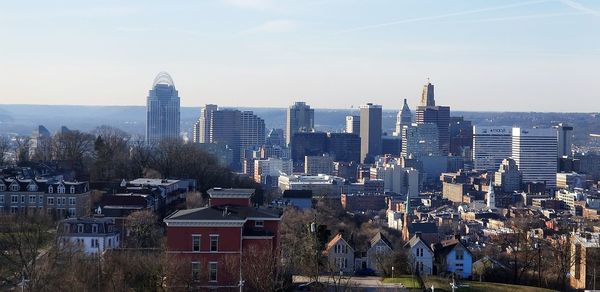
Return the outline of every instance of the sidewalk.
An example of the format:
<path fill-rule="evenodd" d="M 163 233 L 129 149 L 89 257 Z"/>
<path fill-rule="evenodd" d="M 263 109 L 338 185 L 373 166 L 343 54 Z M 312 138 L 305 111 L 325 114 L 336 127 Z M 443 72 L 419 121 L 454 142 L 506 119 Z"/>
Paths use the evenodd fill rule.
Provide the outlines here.
<path fill-rule="evenodd" d="M 356 288 L 375 288 L 392 289 L 395 291 L 407 291 L 402 284 L 392 283 L 383 283 L 380 277 L 370 276 L 362 277 L 354 276 L 350 277 L 344 276 L 341 280 L 341 286 Z M 311 281 L 309 277 L 301 276 L 293 276 L 293 283 L 307 283 Z M 319 276 L 319 282 L 334 285 L 334 280 L 329 276 Z M 340 280 L 336 277 L 335 282 Z"/>

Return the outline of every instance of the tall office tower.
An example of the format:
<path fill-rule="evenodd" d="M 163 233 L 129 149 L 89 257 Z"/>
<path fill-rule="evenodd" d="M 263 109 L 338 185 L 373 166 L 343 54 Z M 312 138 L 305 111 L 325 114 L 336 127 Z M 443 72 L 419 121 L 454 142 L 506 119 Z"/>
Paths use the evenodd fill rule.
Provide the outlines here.
<path fill-rule="evenodd" d="M 407 100 L 408 99 L 404 99 L 404 103 L 402 108 L 400 112 L 398 113 L 397 117 L 396 126 L 394 134 L 394 136 L 401 136 L 402 134 L 402 128 L 405 126 L 410 126 L 412 123 L 412 114 L 408 105 Z"/>
<path fill-rule="evenodd" d="M 292 140 L 295 133 L 302 132 L 310 132 L 314 131 L 314 109 L 311 109 L 309 105 L 304 102 L 295 102 L 295 104 L 289 107 L 287 113 L 286 138 L 286 142 L 288 146 L 292 144 Z"/>
<path fill-rule="evenodd" d="M 200 113 L 199 119 L 197 121 L 194 125 L 193 132 L 193 143 L 209 143 L 210 140 L 209 133 L 211 126 L 210 124 L 211 120 L 212 112 L 218 110 L 218 106 L 213 104 L 207 104 L 201 108 Z"/>
<path fill-rule="evenodd" d="M 250 147 L 258 147 L 264 145 L 266 140 L 266 136 L 265 123 L 263 119 L 257 116 L 251 111 L 242 111 L 240 115 L 241 120 L 240 145 L 241 150 L 244 151 Z"/>
<path fill-rule="evenodd" d="M 351 161 L 358 162 L 360 161 L 361 140 L 358 134 L 344 133 L 328 133 L 327 148 L 328 154 L 335 160 L 333 161 L 351 162 Z"/>
<path fill-rule="evenodd" d="M 50 132 L 45 126 L 39 125 L 33 132 L 31 138 L 29 142 L 29 159 L 36 160 L 43 160 L 41 161 L 51 160 L 52 152 L 52 140 L 52 136 Z"/>
<path fill-rule="evenodd" d="M 283 129 L 274 128 L 269 131 L 266 142 L 267 145 L 285 147 L 286 145 L 285 137 Z"/>
<path fill-rule="evenodd" d="M 298 165 L 303 164 L 305 156 L 319 156 L 327 153 L 327 139 L 328 141 L 327 133 L 321 132 L 308 132 L 306 133 L 297 133 L 293 136 L 292 145 L 290 145 L 291 151 L 291 156 L 293 161 Z"/>
<path fill-rule="evenodd" d="M 366 105 L 360 106 L 360 127 L 361 149 L 361 162 L 369 164 L 373 162 L 376 156 L 381 154 L 382 144 L 382 109 L 381 105 L 375 105 L 371 103 L 367 103 Z"/>
<path fill-rule="evenodd" d="M 522 175 L 522 183 L 527 183 L 534 182 L 545 183 L 547 189 L 556 189 L 557 156 L 557 133 L 556 129 L 550 128 L 533 128 L 529 129 L 523 128 L 512 128 L 512 157 L 515 161 Z"/>
<path fill-rule="evenodd" d="M 232 160 L 233 162 L 232 167 L 236 169 L 241 169 L 240 161 L 242 148 L 240 147 L 241 127 L 241 111 L 230 109 L 220 109 L 222 110 L 213 111 L 211 116 L 209 132 L 209 139 L 208 143 L 212 143 L 225 145 L 232 150 Z"/>
<path fill-rule="evenodd" d="M 504 159 L 511 157 L 512 153 L 512 128 L 510 127 L 473 126 L 473 165 L 474 169 L 493 171 L 497 170 Z"/>
<path fill-rule="evenodd" d="M 147 112 L 146 135 L 146 142 L 151 143 L 156 143 L 163 139 L 174 139 L 179 138 L 180 130 L 180 98 L 174 84 L 173 80 L 169 74 L 165 72 L 160 72 L 154 80 L 153 87 L 149 92 L 147 99 Z"/>
<path fill-rule="evenodd" d="M 440 156 L 439 143 L 439 134 L 437 125 L 432 123 L 426 123 L 424 124 L 414 124 L 403 128 L 402 137 L 402 149 L 401 156 L 405 158 L 413 158 L 418 159 L 425 156 Z"/>
<path fill-rule="evenodd" d="M 449 131 L 450 107 L 444 106 L 436 106 L 434 96 L 434 87 L 430 82 L 424 86 L 422 94 L 420 106 L 417 107 L 416 114 L 416 123 L 420 124 L 425 123 L 432 123 L 436 124 L 438 128 L 440 153 L 443 155 L 448 155 L 449 151 Z"/>
<path fill-rule="evenodd" d="M 350 115 L 351 116 L 346 116 L 346 123 L 345 132 L 348 133 L 357 134 L 357 136 L 360 132 L 360 116 Z"/>
<path fill-rule="evenodd" d="M 471 121 L 464 120 L 464 117 L 450 117 L 449 133 L 450 145 L 449 152 L 454 156 L 459 156 L 471 158 L 471 155 L 465 155 L 470 154 L 473 147 L 473 127 Z"/>
<path fill-rule="evenodd" d="M 571 147 L 572 141 L 572 135 L 573 127 L 569 125 L 563 123 L 559 123 L 555 128 L 557 129 L 558 152 L 558 157 L 562 157 L 564 156 L 571 157 L 572 155 Z"/>

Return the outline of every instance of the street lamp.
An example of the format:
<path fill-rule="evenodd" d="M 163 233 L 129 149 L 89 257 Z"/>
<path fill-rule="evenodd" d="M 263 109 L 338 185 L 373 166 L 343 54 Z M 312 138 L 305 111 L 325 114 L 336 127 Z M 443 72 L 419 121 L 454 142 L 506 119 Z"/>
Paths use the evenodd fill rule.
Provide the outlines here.
<path fill-rule="evenodd" d="M 394 278 L 394 266 L 391 267 L 392 273 L 392 278 Z"/>

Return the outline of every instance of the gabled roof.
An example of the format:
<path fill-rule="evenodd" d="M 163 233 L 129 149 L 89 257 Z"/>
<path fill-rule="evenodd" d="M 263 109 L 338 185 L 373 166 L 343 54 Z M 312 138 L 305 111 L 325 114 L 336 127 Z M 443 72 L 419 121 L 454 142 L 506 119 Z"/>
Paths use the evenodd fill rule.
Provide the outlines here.
<path fill-rule="evenodd" d="M 393 247 L 391 243 L 381 232 L 377 232 L 374 237 L 370 240 L 370 247 L 371 247 L 378 243 L 377 242 L 381 240 L 382 241 L 390 248 L 394 248 Z"/>
<path fill-rule="evenodd" d="M 341 240 L 345 242 L 350 248 L 353 252 L 354 251 L 353 247 L 344 239 L 341 233 L 338 233 L 326 244 L 325 248 L 325 252 L 327 252 L 335 245 Z"/>
<path fill-rule="evenodd" d="M 427 249 L 433 253 L 433 251 L 429 246 L 426 241 L 416 235 L 415 235 L 404 245 L 405 249 L 407 247 L 412 248 L 420 242 L 427 247 Z"/>
<path fill-rule="evenodd" d="M 439 257 L 444 258 L 458 245 L 462 246 L 464 250 L 466 250 L 469 254 L 473 255 L 472 254 L 469 250 L 460 240 L 456 239 L 452 239 L 448 240 L 445 240 L 439 243 L 434 245 L 434 250 L 436 257 Z"/>

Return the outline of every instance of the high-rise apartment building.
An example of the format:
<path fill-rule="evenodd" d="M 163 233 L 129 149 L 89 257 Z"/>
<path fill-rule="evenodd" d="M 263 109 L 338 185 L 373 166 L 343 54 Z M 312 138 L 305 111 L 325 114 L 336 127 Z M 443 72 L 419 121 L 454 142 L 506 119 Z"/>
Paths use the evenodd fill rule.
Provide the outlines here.
<path fill-rule="evenodd" d="M 421 99 L 421 102 L 416 111 L 416 123 L 420 124 L 427 123 L 432 123 L 437 125 L 439 138 L 438 137 L 440 152 L 443 156 L 449 154 L 449 133 L 450 111 L 450 107 L 444 106 L 435 106 L 434 87 L 430 82 L 424 86 Z"/>
<path fill-rule="evenodd" d="M 173 80 L 169 74 L 165 72 L 160 72 L 154 80 L 152 89 L 149 92 L 147 99 L 146 143 L 156 143 L 163 139 L 174 139 L 179 138 L 180 130 L 180 98 L 174 84 Z"/>
<path fill-rule="evenodd" d="M 352 115 L 348 116 L 346 116 L 346 121 L 345 132 L 348 133 L 359 134 L 360 132 L 360 116 Z"/>
<path fill-rule="evenodd" d="M 547 189 L 556 189 L 557 156 L 556 158 L 557 149 L 557 133 L 556 129 L 550 128 L 513 128 L 512 133 L 512 157 L 515 161 L 522 175 L 522 182 L 527 183 L 534 182 L 545 183 Z"/>
<path fill-rule="evenodd" d="M 402 130 L 404 126 L 410 126 L 412 123 L 412 114 L 408 105 L 407 100 L 408 99 L 404 99 L 404 103 L 402 108 L 400 112 L 399 112 L 397 116 L 396 125 L 394 133 L 394 136 L 401 136 L 402 134 Z"/>
<path fill-rule="evenodd" d="M 193 143 L 209 143 L 210 139 L 210 132 L 211 124 L 210 124 L 212 117 L 212 112 L 218 110 L 218 106 L 213 104 L 207 104 L 201 108 L 200 113 L 200 117 L 194 125 L 193 132 Z"/>
<path fill-rule="evenodd" d="M 557 130 L 558 152 L 558 157 L 562 157 L 564 156 L 571 157 L 572 155 L 571 147 L 572 143 L 572 135 L 573 127 L 566 124 L 560 123 L 555 127 Z"/>
<path fill-rule="evenodd" d="M 504 159 L 511 157 L 512 153 L 512 127 L 480 126 L 473 126 L 473 165 L 474 169 L 493 171 L 497 170 Z"/>
<path fill-rule="evenodd" d="M 251 111 L 242 111 L 240 115 L 241 120 L 240 145 L 242 151 L 243 151 L 250 147 L 256 147 L 264 145 L 266 141 L 266 132 L 265 123 L 263 119 L 257 116 Z"/>
<path fill-rule="evenodd" d="M 360 106 L 360 128 L 361 150 L 361 162 L 366 163 L 372 163 L 377 155 L 381 155 L 382 143 L 382 107 L 368 102 L 366 105 Z"/>
<path fill-rule="evenodd" d="M 286 136 L 286 142 L 288 146 L 292 144 L 292 141 L 295 133 L 302 132 L 310 132 L 314 131 L 314 109 L 311 109 L 309 105 L 304 102 L 295 102 L 295 104 L 289 107 L 287 113 Z"/>

